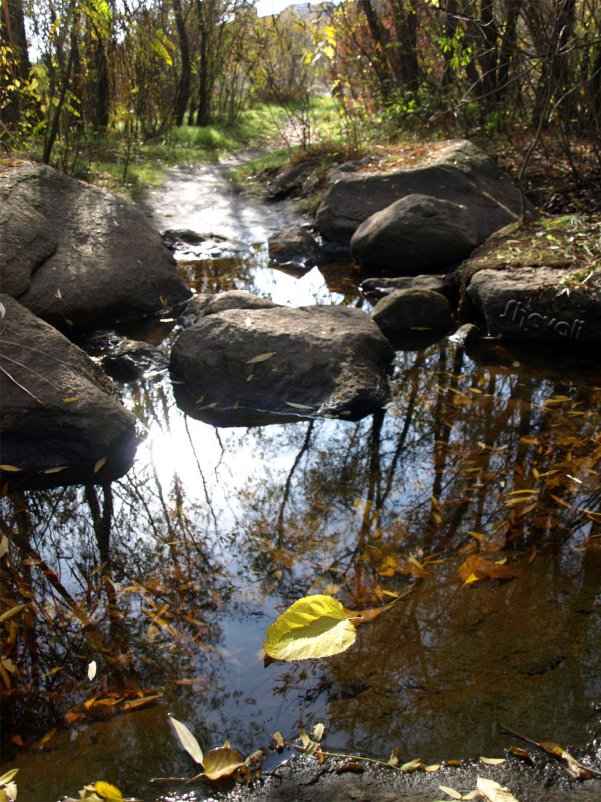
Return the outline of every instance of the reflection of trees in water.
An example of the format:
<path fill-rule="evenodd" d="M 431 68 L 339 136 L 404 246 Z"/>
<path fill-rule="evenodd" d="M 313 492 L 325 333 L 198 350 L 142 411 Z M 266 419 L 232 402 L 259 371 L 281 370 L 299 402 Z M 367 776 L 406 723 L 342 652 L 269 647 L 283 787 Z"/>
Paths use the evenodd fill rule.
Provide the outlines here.
<path fill-rule="evenodd" d="M 174 441 L 175 467 L 167 475 L 160 464 L 136 464 L 127 476 L 112 485 L 38 492 L 2 502 L 7 532 L 12 541 L 9 563 L 2 561 L 2 603 L 28 605 L 4 628 L 15 635 L 3 652 L 16 664 L 3 733 L 47 728 L 102 684 L 126 694 L 157 687 L 181 688 L 192 709 L 205 705 L 214 720 L 237 691 L 223 666 L 224 621 L 247 620 L 249 633 L 266 628 L 266 619 L 248 617 L 311 592 L 339 592 L 352 606 L 376 606 L 423 575 L 416 567 L 437 552 L 442 559 L 469 541 L 474 549 L 533 546 L 543 550 L 550 540 L 576 536 L 580 541 L 599 532 L 599 411 L 599 390 L 571 380 L 519 374 L 502 366 L 479 367 L 459 353 L 435 346 L 426 351 L 397 354 L 393 399 L 385 413 L 357 422 L 324 420 L 254 429 L 214 430 L 193 420 L 182 423 L 167 385 L 150 380 L 124 389 L 124 395 L 144 423 Z M 366 739 L 373 737 L 368 712 L 350 701 L 371 689 L 372 701 L 391 695 L 402 706 L 407 676 L 382 673 L 372 680 L 361 667 L 378 640 L 362 639 L 356 658 L 335 658 L 334 667 L 350 659 L 358 674 L 330 671 L 330 665 L 271 667 L 261 683 L 267 695 L 295 700 L 304 711 L 319 698 L 338 699 L 336 712 L 350 733 L 364 715 Z M 432 598 L 422 610 L 410 596 L 406 633 L 412 633 L 419 613 L 413 671 L 421 665 L 424 694 L 434 692 L 428 682 L 428 634 L 459 585 L 450 583 L 449 597 Z M 99 662 L 98 682 L 91 686 L 85 679 L 87 662 Z M 382 630 L 383 639 L 398 636 Z"/>
<path fill-rule="evenodd" d="M 133 473 L 116 484 L 22 494 L 20 499 L 4 500 L 5 530 L 11 539 L 10 559 L 2 567 L 2 595 L 5 602 L 27 604 L 22 614 L 12 619 L 14 640 L 3 654 L 16 665 L 4 710 L 4 735 L 25 732 L 39 734 L 60 722 L 68 709 L 82 710 L 81 703 L 95 691 L 114 692 L 115 698 L 134 699 L 141 691 L 181 682 L 203 689 L 208 697 L 217 697 L 223 688 L 219 678 L 223 660 L 215 648 L 221 638 L 218 610 L 229 603 L 230 584 L 225 572 L 210 553 L 210 546 L 191 518 L 199 511 L 192 503 L 184 509 L 182 482 L 175 476 L 171 488 L 162 488 L 155 473 Z M 86 666 L 92 659 L 98 662 L 98 681 L 86 682 Z"/>
<path fill-rule="evenodd" d="M 293 568 L 309 588 L 318 574 L 326 572 L 333 583 L 351 572 L 369 544 L 420 559 L 432 551 L 456 549 L 474 534 L 486 548 L 500 549 L 508 542 L 520 546 L 592 531 L 599 524 L 582 510 L 593 509 L 598 493 L 598 479 L 593 470 L 601 455 L 601 447 L 590 449 L 599 433 L 599 415 L 592 389 L 574 382 L 521 376 L 502 367 L 480 369 L 458 352 L 448 354 L 441 345 L 424 354 L 399 354 L 396 367 L 394 399 L 386 415 L 344 425 L 323 421 L 290 430 L 286 438 L 257 439 L 258 460 L 270 465 L 279 451 L 297 449 L 287 470 L 275 471 L 244 488 L 247 518 L 244 523 L 246 531 L 278 542 L 271 570 L 282 569 L 282 550 L 299 554 Z M 257 555 L 252 538 L 248 542 L 249 553 Z M 268 556 L 268 543 L 261 556 Z"/>

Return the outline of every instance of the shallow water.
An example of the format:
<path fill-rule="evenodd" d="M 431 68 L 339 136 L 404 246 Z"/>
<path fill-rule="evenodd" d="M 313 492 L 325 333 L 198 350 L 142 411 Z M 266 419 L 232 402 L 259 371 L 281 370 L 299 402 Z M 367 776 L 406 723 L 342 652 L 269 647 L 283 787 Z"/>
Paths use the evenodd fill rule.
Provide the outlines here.
<path fill-rule="evenodd" d="M 499 729 L 503 723 L 536 739 L 551 739 L 596 758 L 601 688 L 600 370 L 573 354 L 563 361 L 558 354 L 507 350 L 494 343 L 471 357 L 444 340 L 419 350 L 399 350 L 395 362 L 392 402 L 383 414 L 354 423 L 327 420 L 254 428 L 217 429 L 185 416 L 176 405 L 168 376 L 161 373 L 122 387 L 123 400 L 149 431 L 127 476 L 109 486 L 32 492 L 2 504 L 4 529 L 13 542 L 1 576 L 4 606 L 27 603 L 25 610 L 2 624 L 11 639 L 11 692 L 3 698 L 3 769 L 19 765 L 19 800 L 53 800 L 99 778 L 116 784 L 128 795 L 153 799 L 180 785 L 150 786 L 150 777 L 195 774 L 195 766 L 178 750 L 166 713 L 188 723 L 205 749 L 229 739 L 245 753 L 268 744 L 275 730 L 294 737 L 300 724 L 326 723 L 328 746 L 385 756 L 397 745 L 404 759 L 436 760 L 500 754 L 511 741 Z M 393 607 L 359 628 L 354 648 L 330 660 L 263 666 L 262 643 L 268 624 L 293 600 L 315 591 L 336 594 L 350 610 L 374 610 L 401 596 Z M 216 262 L 182 260 L 181 268 L 199 290 L 229 286 L 254 290 L 288 304 L 358 302 L 341 282 L 336 293 L 318 270 L 298 279 L 268 268 L 263 231 L 241 239 L 246 255 Z M 507 562 L 516 577 L 465 585 L 456 572 L 468 557 L 478 553 Z M 207 231 L 183 213 L 169 225 Z M 157 340 L 157 331 L 139 328 L 128 335 Z M 171 324 L 164 324 L 162 348 L 168 349 Z M 175 189 L 168 185 L 161 200 L 169 206 Z M 158 697 L 137 709 L 144 694 Z M 194 786 L 201 799 L 211 791 Z M 189 186 L 181 197 L 196 197 Z"/>

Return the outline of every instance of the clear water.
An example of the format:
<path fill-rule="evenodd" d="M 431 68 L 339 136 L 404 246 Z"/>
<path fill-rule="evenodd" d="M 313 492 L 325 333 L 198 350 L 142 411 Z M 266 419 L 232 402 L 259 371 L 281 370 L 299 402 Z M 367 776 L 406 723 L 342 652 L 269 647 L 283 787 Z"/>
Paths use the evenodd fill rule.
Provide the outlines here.
<path fill-rule="evenodd" d="M 153 799 L 180 785 L 151 786 L 152 776 L 193 776 L 196 767 L 178 750 L 166 713 L 188 723 L 205 749 L 229 739 L 245 753 L 267 745 L 275 729 L 294 737 L 300 724 L 326 723 L 330 746 L 385 756 L 397 745 L 405 757 L 436 760 L 502 752 L 501 722 L 537 738 L 584 746 L 598 733 L 601 683 L 600 373 L 596 364 L 537 351 L 510 351 L 493 342 L 471 357 L 444 340 L 421 350 L 398 350 L 395 362 L 392 401 L 383 414 L 354 423 L 328 420 L 253 428 L 217 429 L 185 416 L 176 405 L 168 375 L 161 373 L 121 387 L 123 403 L 136 413 L 148 432 L 130 472 L 112 485 L 28 493 L 2 501 L 3 529 L 11 540 L 10 556 L 2 558 L 2 609 L 24 602 L 26 609 L 3 624 L 9 644 L 4 653 L 15 666 L 3 688 L 3 769 L 19 766 L 19 800 L 53 800 L 99 778 L 117 784 L 127 795 Z M 335 594 L 349 609 L 374 610 L 403 595 L 394 607 L 359 628 L 357 643 L 348 653 L 328 660 L 264 666 L 262 644 L 268 624 L 295 599 L 316 592 Z M 217 262 L 182 261 L 181 268 L 200 292 L 210 286 L 248 288 L 284 304 L 359 302 L 347 292 L 353 281 L 313 271 L 299 279 L 268 268 L 262 234 L 244 243 L 249 253 Z M 516 578 L 465 585 L 456 571 L 474 553 L 507 560 Z M 156 342 L 158 332 L 139 328 L 128 335 Z M 165 350 L 175 333 L 167 323 L 161 333 Z M 158 697 L 144 707 L 138 700 L 146 694 Z M 200 229 L 185 219 L 173 226 Z M 194 786 L 200 798 L 211 791 Z"/>

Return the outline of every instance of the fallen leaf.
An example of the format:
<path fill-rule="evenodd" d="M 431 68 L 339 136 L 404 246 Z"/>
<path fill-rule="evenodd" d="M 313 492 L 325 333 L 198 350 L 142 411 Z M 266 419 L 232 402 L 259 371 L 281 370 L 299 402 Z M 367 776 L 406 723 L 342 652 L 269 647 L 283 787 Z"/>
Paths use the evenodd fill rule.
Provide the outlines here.
<path fill-rule="evenodd" d="M 10 465 L 4 464 L 0 464 L 0 470 L 7 472 L 19 472 L 23 470 L 22 468 Z"/>
<path fill-rule="evenodd" d="M 480 795 L 490 802 L 519 802 L 508 789 L 502 786 L 496 781 L 485 778 L 477 777 L 477 788 Z"/>
<path fill-rule="evenodd" d="M 203 752 L 197 740 L 188 727 L 169 714 L 169 720 L 175 731 L 181 744 L 184 749 L 196 763 L 204 767 Z"/>
<path fill-rule="evenodd" d="M 462 794 L 450 787 L 439 785 L 438 787 L 441 791 L 449 796 L 453 799 L 458 800 L 462 800 Z"/>
<path fill-rule="evenodd" d="M 160 694 L 153 694 L 127 701 L 122 705 L 122 711 L 131 711 L 145 707 L 163 698 L 163 694 L 159 693 Z"/>
<path fill-rule="evenodd" d="M 356 638 L 355 628 L 349 620 L 341 603 L 332 597 L 318 594 L 302 598 L 293 603 L 267 630 L 267 638 L 263 645 L 267 655 L 275 659 L 290 660 L 306 659 L 331 656 L 346 651 L 354 642 Z"/>
<path fill-rule="evenodd" d="M 515 571 L 505 565 L 493 562 L 479 555 L 475 554 L 469 557 L 458 569 L 459 578 L 467 584 L 486 578 L 501 579 L 510 579 L 516 576 Z"/>
<path fill-rule="evenodd" d="M 489 765 L 500 765 L 506 762 L 506 758 L 491 758 L 480 756 L 479 759 L 482 763 Z"/>
<path fill-rule="evenodd" d="M 204 757 L 204 770 L 200 776 L 210 780 L 214 780 L 233 775 L 244 763 L 244 757 L 238 750 L 233 748 L 224 746 L 209 751 Z"/>
<path fill-rule="evenodd" d="M 514 746 L 510 746 L 505 750 L 511 755 L 520 759 L 525 760 L 532 764 L 534 763 L 533 759 L 531 755 L 527 750 L 520 747 Z"/>
<path fill-rule="evenodd" d="M 94 783 L 94 789 L 100 798 L 109 802 L 123 802 L 123 796 L 121 791 L 116 787 L 104 781 L 98 781 Z"/>
<path fill-rule="evenodd" d="M 312 406 L 300 403 L 286 401 L 285 403 L 286 405 L 296 409 L 305 410 L 313 410 Z"/>
<path fill-rule="evenodd" d="M 246 364 L 255 364 L 263 362 L 268 360 L 275 356 L 277 352 L 265 352 L 254 357 L 246 361 Z"/>
<path fill-rule="evenodd" d="M 405 773 L 409 773 L 417 770 L 421 770 L 425 768 L 424 762 L 420 759 L 415 759 L 405 763 L 400 766 L 399 770 Z"/>
<path fill-rule="evenodd" d="M 93 471 L 94 474 L 98 473 L 102 467 L 106 464 L 107 458 L 108 457 L 104 456 L 97 460 L 94 466 Z"/>
<path fill-rule="evenodd" d="M 10 770 L 1 776 L 0 777 L 0 786 L 4 786 L 11 782 L 19 771 L 19 767 L 14 769 Z"/>
<path fill-rule="evenodd" d="M 97 672 L 97 664 L 95 660 L 92 660 L 88 665 L 87 672 L 88 680 L 92 681 L 95 677 Z"/>

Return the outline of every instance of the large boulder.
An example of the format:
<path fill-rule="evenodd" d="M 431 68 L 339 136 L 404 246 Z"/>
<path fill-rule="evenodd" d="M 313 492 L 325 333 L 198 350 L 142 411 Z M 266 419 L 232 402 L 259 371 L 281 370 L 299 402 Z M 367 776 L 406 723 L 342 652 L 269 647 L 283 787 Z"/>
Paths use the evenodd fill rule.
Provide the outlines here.
<path fill-rule="evenodd" d="M 47 166 L 29 161 L 0 173 L 0 279 L 4 290 L 37 315 L 63 331 L 92 328 L 102 322 L 122 318 L 133 319 L 151 316 L 166 306 L 177 306 L 190 298 L 190 292 L 177 272 L 174 259 L 142 213 L 130 204 L 106 191 L 75 180 Z"/>
<path fill-rule="evenodd" d="M 478 232 L 474 218 L 466 206 L 426 195 L 412 194 L 406 196 L 368 218 L 357 229 L 352 237 L 350 245 L 352 256 L 364 269 L 389 275 L 415 276 L 425 272 L 434 272 L 455 267 L 470 254 L 478 243 Z"/>
<path fill-rule="evenodd" d="M 110 382 L 92 360 L 51 326 L 37 318 L 8 295 L 0 295 L 3 334 L 0 339 L 0 390 L 2 402 L 0 406 L 0 481 L 19 488 L 37 488 L 109 481 L 125 473 L 131 465 L 140 436 L 136 418 L 122 407 L 112 394 Z"/>
<path fill-rule="evenodd" d="M 509 339 L 554 340 L 576 345 L 583 342 L 601 343 L 601 271 L 585 284 L 571 281 L 571 272 L 542 266 L 515 269 L 487 270 L 478 271 L 472 279 L 467 290 L 467 296 L 470 303 L 484 319 L 489 333 L 496 335 L 500 334 Z"/>
<path fill-rule="evenodd" d="M 333 174 L 316 216 L 316 227 L 325 240 L 348 245 L 352 236 L 361 223 L 375 213 L 410 194 L 427 195 L 465 206 L 474 219 L 479 244 L 493 232 L 514 221 L 532 209 L 506 175 L 485 153 L 468 141 L 461 140 L 430 146 L 420 161 L 410 160 L 410 167 L 382 172 L 368 171 L 343 172 L 338 170 Z"/>
<path fill-rule="evenodd" d="M 356 420 L 381 408 L 388 398 L 387 367 L 393 355 L 391 346 L 367 314 L 355 308 L 321 306 L 294 308 L 276 306 L 268 309 L 232 309 L 204 317 L 194 326 L 181 332 L 172 349 L 171 368 L 175 378 L 183 381 L 186 391 L 176 394 L 180 402 L 192 416 L 219 425 L 255 425 L 320 417 L 339 417 Z"/>
<path fill-rule="evenodd" d="M 601 274 L 594 256 L 594 246 L 599 237 L 599 220 L 579 216 L 542 218 L 520 226 L 512 226 L 492 237 L 460 266 L 456 276 L 463 296 L 461 306 L 464 316 L 476 316 L 484 321 L 489 333 L 510 339 L 529 340 L 548 340 L 576 345 L 583 342 L 601 343 Z"/>

